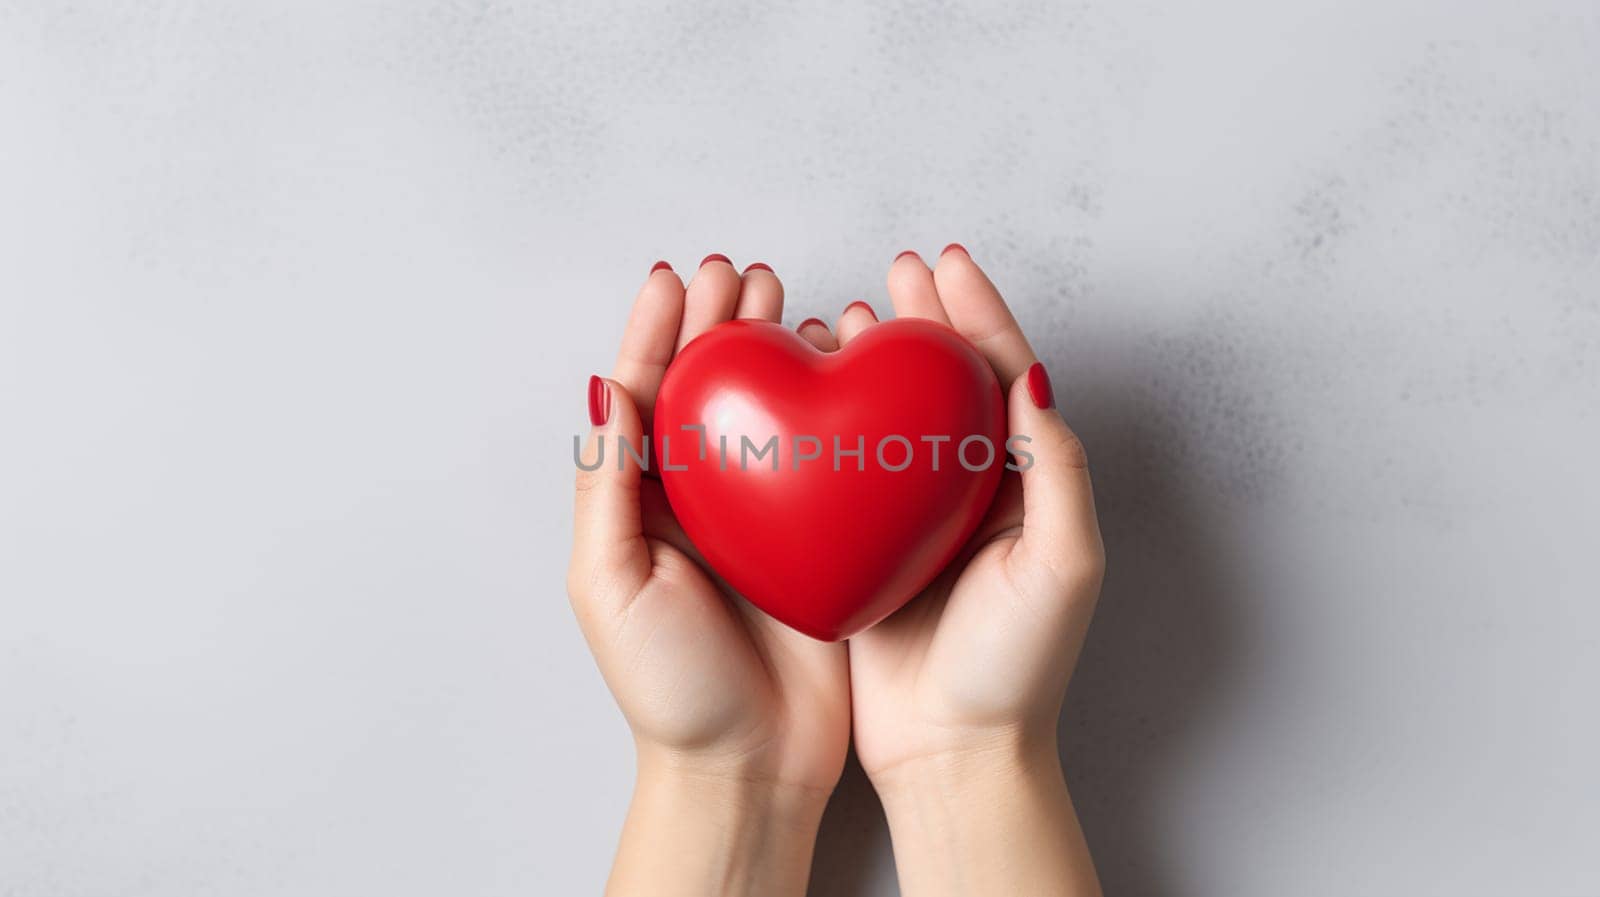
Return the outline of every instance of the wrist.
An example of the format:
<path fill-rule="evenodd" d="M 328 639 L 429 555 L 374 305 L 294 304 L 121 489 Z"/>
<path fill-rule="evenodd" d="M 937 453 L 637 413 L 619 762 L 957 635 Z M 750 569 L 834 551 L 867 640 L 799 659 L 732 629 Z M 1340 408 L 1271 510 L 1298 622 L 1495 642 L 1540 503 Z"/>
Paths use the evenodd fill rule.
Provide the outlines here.
<path fill-rule="evenodd" d="M 992 728 L 962 733 L 944 740 L 939 746 L 906 756 L 879 768 L 867 770 L 869 779 L 882 799 L 889 801 L 905 794 L 931 790 L 952 793 L 973 789 L 990 790 L 997 787 L 1011 787 L 1032 781 L 1058 779 L 1062 777 L 1054 728 L 1033 730 L 1017 726 Z"/>
<path fill-rule="evenodd" d="M 765 897 L 799 897 L 804 894 L 816 835 L 828 795 L 820 789 L 776 781 L 747 768 L 690 754 L 641 748 L 635 789 L 607 893 L 616 897 L 645 894 L 649 897 L 761 895 Z"/>
<path fill-rule="evenodd" d="M 966 894 L 1097 895 L 1100 889 L 1068 793 L 1052 733 L 1047 738 L 1002 734 L 902 760 L 869 776 L 883 803 L 897 861 L 902 893 L 908 897 Z"/>
<path fill-rule="evenodd" d="M 639 745 L 635 796 L 644 792 L 698 805 L 705 811 L 717 815 L 760 814 L 789 827 L 818 824 L 832 790 L 800 782 L 790 782 L 762 768 L 736 759 L 653 746 Z"/>

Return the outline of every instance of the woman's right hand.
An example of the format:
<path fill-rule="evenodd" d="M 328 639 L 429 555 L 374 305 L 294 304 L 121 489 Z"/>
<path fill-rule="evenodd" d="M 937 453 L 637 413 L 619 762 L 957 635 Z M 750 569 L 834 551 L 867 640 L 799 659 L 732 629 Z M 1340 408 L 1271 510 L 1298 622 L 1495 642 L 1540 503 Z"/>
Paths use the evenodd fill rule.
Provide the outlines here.
<path fill-rule="evenodd" d="M 1064 694 L 1098 595 L 1105 561 L 1084 450 L 1057 410 L 1048 377 L 1000 294 L 963 248 L 952 244 L 931 269 L 913 254 L 902 254 L 889 269 L 889 295 L 897 316 L 936 320 L 961 332 L 987 359 L 1007 393 L 1011 435 L 1028 438 L 1032 464 L 1021 472 L 1006 472 L 993 507 L 955 563 L 903 609 L 849 641 L 855 746 L 862 765 L 885 804 L 904 893 L 910 897 L 968 894 L 1086 895 L 1098 893 L 1098 883 L 1069 799 L 1057 753 L 1056 726 Z M 801 327 L 801 334 L 823 349 L 845 345 L 877 322 L 870 309 L 857 303 L 846 310 L 834 336 L 819 326 Z"/>

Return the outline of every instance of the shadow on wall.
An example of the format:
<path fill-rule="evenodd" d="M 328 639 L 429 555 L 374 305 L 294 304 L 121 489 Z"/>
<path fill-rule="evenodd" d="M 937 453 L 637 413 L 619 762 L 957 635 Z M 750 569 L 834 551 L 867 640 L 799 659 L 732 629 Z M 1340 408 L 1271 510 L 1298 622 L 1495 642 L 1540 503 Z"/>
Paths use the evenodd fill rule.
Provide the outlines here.
<path fill-rule="evenodd" d="M 1185 471 L 1179 451 L 1185 437 L 1177 421 L 1128 398 L 1133 392 L 1107 388 L 1094 394 L 1118 400 L 1073 419 L 1090 450 L 1099 516 L 1109 558 L 1106 580 L 1085 647 L 1070 687 L 1059 730 L 1063 767 L 1106 894 L 1184 894 L 1189 888 L 1169 862 L 1163 846 L 1176 812 L 1170 796 L 1183 771 L 1184 753 L 1218 707 L 1230 676 L 1229 660 L 1242 654 L 1241 637 L 1214 537 L 1220 523 L 1208 517 L 1184 484 Z"/>
<path fill-rule="evenodd" d="M 1068 417 L 1089 448 L 1108 559 L 1107 578 L 1092 627 L 1070 689 L 1059 730 L 1064 767 L 1106 894 L 1182 894 L 1189 890 L 1162 847 L 1177 811 L 1170 796 L 1181 775 L 1186 747 L 1193 744 L 1228 688 L 1231 658 L 1241 656 L 1244 633 L 1235 617 L 1215 537 L 1222 523 L 1206 515 L 1191 483 L 1182 447 L 1189 441 L 1177 407 L 1138 399 L 1139 365 L 1118 364 L 1107 353 L 1073 371 L 1057 363 L 1065 354 L 1045 339 L 1037 347 L 1055 372 Z M 877 897 L 896 893 L 886 822 L 875 793 L 852 756 L 825 816 L 818 841 L 809 893 L 814 897 Z"/>

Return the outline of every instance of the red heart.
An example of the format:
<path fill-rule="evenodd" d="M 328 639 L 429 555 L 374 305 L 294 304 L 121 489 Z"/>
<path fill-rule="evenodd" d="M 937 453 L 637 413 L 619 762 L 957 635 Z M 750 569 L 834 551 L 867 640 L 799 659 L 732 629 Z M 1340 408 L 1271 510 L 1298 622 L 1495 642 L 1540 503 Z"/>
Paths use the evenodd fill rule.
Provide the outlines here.
<path fill-rule="evenodd" d="M 769 322 L 736 320 L 714 328 L 684 347 L 665 373 L 654 411 L 654 459 L 674 513 L 709 565 L 736 591 L 778 620 L 814 638 L 832 641 L 849 637 L 884 618 L 917 594 L 949 563 L 980 522 L 995 493 L 1007 456 L 1005 399 L 991 367 L 965 339 L 946 326 L 920 319 L 899 319 L 872 326 L 837 353 L 823 353 L 787 328 Z"/>

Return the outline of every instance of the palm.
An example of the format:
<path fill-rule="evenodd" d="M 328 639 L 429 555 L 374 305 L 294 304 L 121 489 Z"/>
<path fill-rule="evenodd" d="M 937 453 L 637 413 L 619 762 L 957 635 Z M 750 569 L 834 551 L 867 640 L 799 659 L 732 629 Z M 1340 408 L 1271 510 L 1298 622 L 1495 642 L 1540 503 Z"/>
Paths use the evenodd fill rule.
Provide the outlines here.
<path fill-rule="evenodd" d="M 953 742 L 1015 719 L 1024 696 L 1033 693 L 1026 678 L 1040 665 L 1025 656 L 1035 652 L 1026 570 L 1019 570 L 1013 554 L 1022 522 L 1022 510 L 1013 475 L 1009 474 L 996 503 L 957 563 L 895 616 L 851 641 L 850 653 L 856 748 L 864 768 L 871 772 L 946 749 Z"/>
<path fill-rule="evenodd" d="M 654 573 L 630 603 L 625 624 L 616 629 L 618 654 L 632 658 L 635 669 L 661 671 L 647 681 L 673 680 L 669 688 L 652 687 L 625 701 L 636 724 L 662 743 L 692 748 L 723 738 L 723 746 L 770 768 L 773 773 L 810 783 L 832 782 L 843 747 L 843 736 L 812 738 L 811 733 L 837 733 L 848 725 L 847 677 L 842 646 L 819 643 L 784 627 L 755 609 L 710 574 L 668 508 L 659 481 L 644 482 L 644 531 Z"/>

